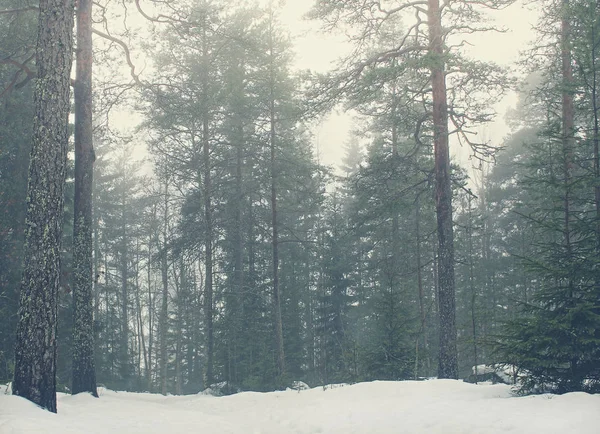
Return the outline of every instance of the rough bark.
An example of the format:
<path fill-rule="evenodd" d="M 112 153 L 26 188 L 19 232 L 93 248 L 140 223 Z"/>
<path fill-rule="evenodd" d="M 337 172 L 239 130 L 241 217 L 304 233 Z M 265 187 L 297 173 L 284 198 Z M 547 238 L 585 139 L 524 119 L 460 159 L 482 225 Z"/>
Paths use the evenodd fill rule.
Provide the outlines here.
<path fill-rule="evenodd" d="M 95 158 L 93 146 L 92 102 L 92 25 L 91 20 L 92 0 L 78 0 L 77 15 L 77 40 L 76 79 L 74 91 L 75 103 L 75 174 L 73 247 L 73 325 L 72 394 L 88 392 L 97 397 L 94 353 L 93 306 L 93 282 L 92 233 L 93 229 L 92 210 L 93 168 Z"/>
<path fill-rule="evenodd" d="M 38 72 L 34 97 L 35 114 L 33 125 L 33 144 L 29 171 L 24 255 L 24 269 L 21 283 L 15 355 L 15 372 L 13 384 L 13 394 L 21 396 L 51 411 L 56 413 L 56 341 L 57 301 L 60 273 L 60 254 L 63 223 L 64 192 L 68 146 L 68 118 L 70 106 L 70 74 L 72 62 L 74 12 L 72 0 L 41 0 L 39 4 L 39 16 L 36 61 Z"/>
<path fill-rule="evenodd" d="M 438 378 L 458 379 L 457 345 L 457 337 L 455 315 L 455 286 L 454 263 L 454 248 L 452 214 L 452 194 L 450 172 L 448 118 L 447 96 L 445 79 L 444 40 L 439 0 L 428 0 L 429 41 L 430 45 L 429 50 L 431 55 L 431 76 L 433 111 L 435 172 L 436 181 L 435 186 L 438 244 L 438 280 L 439 326 L 439 353 Z"/>

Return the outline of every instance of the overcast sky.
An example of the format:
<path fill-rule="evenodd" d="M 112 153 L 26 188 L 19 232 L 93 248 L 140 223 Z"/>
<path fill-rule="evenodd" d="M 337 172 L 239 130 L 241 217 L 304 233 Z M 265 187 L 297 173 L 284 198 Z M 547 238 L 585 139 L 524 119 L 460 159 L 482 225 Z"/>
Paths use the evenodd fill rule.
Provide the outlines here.
<path fill-rule="evenodd" d="M 293 40 L 295 55 L 295 64 L 298 69 L 309 69 L 316 72 L 324 72 L 332 68 L 337 60 L 352 48 L 341 35 L 324 34 L 320 31 L 318 22 L 305 20 L 304 16 L 309 10 L 315 0 L 287 0 L 279 14 L 279 18 L 284 26 L 289 30 Z M 490 12 L 490 16 L 498 27 L 506 29 L 504 33 L 492 32 L 474 34 L 468 40 L 472 46 L 468 48 L 471 57 L 479 60 L 492 61 L 511 67 L 519 57 L 519 52 L 526 48 L 533 37 L 531 29 L 537 18 L 536 13 L 529 8 L 525 8 L 521 5 L 522 0 L 518 0 L 515 4 L 503 10 Z M 329 115 L 314 131 L 314 144 L 318 151 L 319 158 L 322 163 L 336 167 L 340 164 L 353 120 L 349 115 L 337 112 Z M 515 104 L 515 94 L 509 94 L 504 100 L 499 102 L 495 108 L 499 115 L 494 123 L 482 129 L 481 134 L 495 145 L 501 144 L 503 138 L 508 132 L 504 119 L 505 110 Z M 460 148 L 457 144 L 452 144 L 451 154 L 465 166 L 469 165 L 468 158 L 469 150 Z M 117 112 L 116 124 L 133 125 L 140 121 L 136 117 Z M 267 5 L 270 0 L 257 0 Z M 135 61 L 143 66 L 143 58 Z"/>
<path fill-rule="evenodd" d="M 500 28 L 506 29 L 504 33 L 495 32 L 479 33 L 470 37 L 469 42 L 473 46 L 468 48 L 469 55 L 476 59 L 496 62 L 510 67 L 518 60 L 520 52 L 525 49 L 533 38 L 532 27 L 538 17 L 531 7 L 524 8 L 519 0 L 518 2 L 503 10 L 490 12 L 490 19 Z M 310 8 L 312 1 L 302 0 L 287 0 L 280 16 L 282 23 L 288 27 L 293 38 L 296 55 L 296 66 L 301 69 L 310 69 L 314 71 L 323 72 L 331 68 L 333 64 L 348 48 L 341 36 L 327 35 L 320 32 L 318 23 L 304 20 L 303 16 Z M 341 113 L 334 113 L 315 130 L 315 143 L 318 147 L 321 161 L 326 164 L 338 165 L 344 153 L 343 148 L 347 141 L 352 121 L 350 117 Z M 515 103 L 515 94 L 509 94 L 504 100 L 499 102 L 495 108 L 499 114 L 496 121 L 480 132 L 494 144 L 500 144 L 509 130 L 503 120 L 506 109 Z M 454 144 L 453 155 L 464 164 L 468 164 L 468 150 L 463 150 Z"/>

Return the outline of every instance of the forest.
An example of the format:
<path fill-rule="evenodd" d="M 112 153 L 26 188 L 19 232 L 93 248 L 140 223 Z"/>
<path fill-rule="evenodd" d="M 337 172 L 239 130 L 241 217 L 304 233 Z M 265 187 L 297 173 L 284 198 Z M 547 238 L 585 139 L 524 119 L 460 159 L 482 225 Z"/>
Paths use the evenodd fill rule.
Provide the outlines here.
<path fill-rule="evenodd" d="M 540 0 L 520 10 L 538 13 L 533 40 L 517 65 L 504 66 L 468 55 L 469 38 L 497 30 L 488 19 L 517 0 L 314 0 L 304 19 L 316 23 L 324 34 L 336 33 L 349 48 L 326 73 L 295 68 L 294 41 L 279 17 L 284 2 L 216 0 L 2 0 L 0 16 L 0 384 L 12 383 L 12 392 L 56 413 L 56 392 L 97 394 L 99 384 L 111 390 L 181 395 L 209 390 L 216 394 L 281 390 L 301 382 L 314 386 L 384 380 L 464 379 L 477 382 L 481 365 L 512 367 L 520 393 L 600 392 L 600 66 L 600 4 L 592 0 Z M 314 128 L 334 109 L 352 116 L 352 129 L 337 168 L 321 162 Z M 504 137 L 486 138 L 479 132 L 497 116 L 493 105 L 512 91 L 519 96 L 506 117 L 510 132 Z M 468 166 L 455 155 L 468 153 Z"/>

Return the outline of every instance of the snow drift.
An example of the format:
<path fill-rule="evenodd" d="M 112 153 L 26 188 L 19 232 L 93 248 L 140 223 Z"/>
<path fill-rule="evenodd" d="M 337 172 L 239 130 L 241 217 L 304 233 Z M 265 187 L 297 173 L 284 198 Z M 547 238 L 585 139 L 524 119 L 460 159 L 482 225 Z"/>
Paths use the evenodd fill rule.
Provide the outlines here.
<path fill-rule="evenodd" d="M 474 385 L 452 380 L 433 380 L 420 382 L 371 382 L 332 388 L 314 388 L 309 390 L 262 393 L 247 392 L 225 397 L 198 395 L 180 397 L 101 390 L 99 400 L 85 394 L 74 396 L 60 394 L 58 400 L 58 414 L 52 414 L 19 397 L 4 395 L 0 390 L 0 434 L 40 433 L 51 434 L 99 433 L 120 434 L 237 433 L 262 434 L 313 433 L 442 434 L 546 433 L 575 434 L 598 434 L 600 430 L 600 396 L 580 393 L 515 397 L 507 385 Z"/>

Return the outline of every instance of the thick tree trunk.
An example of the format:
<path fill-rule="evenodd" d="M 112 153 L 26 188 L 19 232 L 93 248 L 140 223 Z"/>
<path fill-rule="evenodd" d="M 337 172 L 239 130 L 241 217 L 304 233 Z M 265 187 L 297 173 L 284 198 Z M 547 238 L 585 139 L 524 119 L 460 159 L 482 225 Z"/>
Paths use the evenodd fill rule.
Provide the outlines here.
<path fill-rule="evenodd" d="M 435 172 L 436 178 L 435 186 L 438 242 L 438 269 L 439 337 L 439 353 L 438 378 L 458 379 L 457 344 L 457 336 L 455 318 L 455 289 L 453 223 L 452 218 L 452 193 L 450 171 L 448 117 L 447 98 L 445 78 L 444 40 L 439 0 L 428 0 L 428 13 L 431 62 L 431 71 L 434 135 Z"/>
<path fill-rule="evenodd" d="M 57 300 L 60 272 L 60 253 L 63 224 L 64 192 L 68 146 L 68 118 L 70 106 L 70 74 L 72 62 L 74 12 L 72 0 L 40 0 L 36 64 L 38 72 L 34 97 L 35 114 L 33 129 L 33 143 L 29 172 L 24 256 L 25 260 L 21 285 L 15 354 L 15 372 L 13 384 L 13 394 L 21 396 L 51 411 L 56 413 L 56 340 Z"/>
<path fill-rule="evenodd" d="M 92 100 L 92 0 L 78 0 L 77 15 L 77 46 L 75 96 L 75 187 L 74 201 L 73 252 L 73 349 L 72 372 L 72 393 L 89 392 L 97 398 L 94 352 L 93 308 L 92 227 L 92 198 L 94 154 L 93 143 Z"/>

